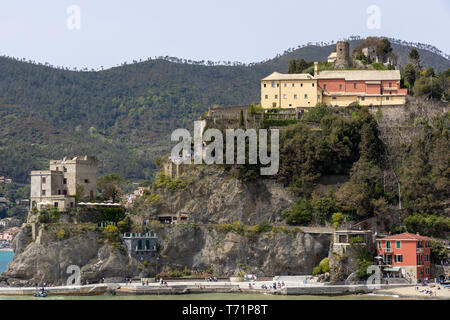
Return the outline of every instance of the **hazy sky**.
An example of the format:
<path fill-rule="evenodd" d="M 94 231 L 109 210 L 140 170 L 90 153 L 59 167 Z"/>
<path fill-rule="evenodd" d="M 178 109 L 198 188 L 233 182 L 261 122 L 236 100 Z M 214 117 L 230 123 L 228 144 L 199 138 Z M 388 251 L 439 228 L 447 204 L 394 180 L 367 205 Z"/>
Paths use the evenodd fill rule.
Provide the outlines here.
<path fill-rule="evenodd" d="M 383 35 L 409 41 L 427 43 L 435 46 L 445 52 L 450 53 L 449 31 L 450 27 L 450 0 L 369 0 L 349 1 L 323 0 L 319 1 L 279 0 L 188 0 L 168 0 L 162 1 L 142 0 L 0 0 L 0 54 L 70 67 L 111 67 L 124 62 L 162 55 L 167 55 L 196 60 L 256 62 L 272 57 L 288 48 L 309 42 L 337 40 L 353 35 Z M 373 5 L 379 8 L 379 21 L 373 12 L 367 14 L 367 9 Z M 378 20 L 380 29 L 375 28 Z M 372 30 L 367 26 L 368 19 Z"/>

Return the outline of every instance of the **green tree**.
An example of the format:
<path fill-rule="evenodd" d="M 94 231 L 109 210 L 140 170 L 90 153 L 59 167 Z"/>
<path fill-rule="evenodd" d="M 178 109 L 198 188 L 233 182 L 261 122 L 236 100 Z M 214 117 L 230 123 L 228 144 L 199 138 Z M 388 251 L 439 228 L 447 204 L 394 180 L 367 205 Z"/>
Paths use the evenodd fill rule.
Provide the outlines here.
<path fill-rule="evenodd" d="M 122 189 L 119 186 L 125 182 L 125 180 L 116 174 L 110 174 L 102 177 L 97 180 L 97 184 L 100 189 L 101 189 L 102 193 L 102 198 L 106 200 L 111 200 L 115 203 L 120 197 L 123 193 Z"/>
<path fill-rule="evenodd" d="M 409 63 L 405 65 L 404 72 L 404 77 L 407 82 L 408 82 L 410 91 L 412 89 L 416 80 L 417 73 L 417 69 L 413 64 Z"/>
<path fill-rule="evenodd" d="M 340 212 L 335 212 L 337 213 L 333 213 L 332 217 L 332 221 L 334 226 L 334 228 L 336 231 L 338 227 L 344 220 L 344 215 Z"/>
<path fill-rule="evenodd" d="M 312 208 L 310 202 L 307 200 L 298 200 L 294 206 L 289 209 L 284 210 L 282 213 L 283 218 L 285 218 L 288 224 L 299 225 L 305 225 L 310 223 L 312 219 Z"/>
<path fill-rule="evenodd" d="M 77 184 L 76 185 L 76 191 L 74 196 L 75 200 L 75 203 L 78 203 L 83 195 L 84 193 L 84 186 Z"/>

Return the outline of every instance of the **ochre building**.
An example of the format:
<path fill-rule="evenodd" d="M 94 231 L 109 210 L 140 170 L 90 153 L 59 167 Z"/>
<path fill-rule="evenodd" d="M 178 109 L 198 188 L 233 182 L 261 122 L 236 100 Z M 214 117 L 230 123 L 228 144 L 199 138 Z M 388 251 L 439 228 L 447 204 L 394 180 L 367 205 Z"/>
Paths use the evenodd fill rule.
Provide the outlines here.
<path fill-rule="evenodd" d="M 363 105 L 383 106 L 402 105 L 406 103 L 407 89 L 400 89 L 400 70 L 336 70 L 318 71 L 316 62 L 314 76 L 307 73 L 297 74 L 283 74 L 275 72 L 261 80 L 261 106 L 266 109 L 269 108 L 301 108 L 314 107 L 317 103 L 322 102 L 329 106 L 335 106 L 344 107 L 356 103 Z"/>

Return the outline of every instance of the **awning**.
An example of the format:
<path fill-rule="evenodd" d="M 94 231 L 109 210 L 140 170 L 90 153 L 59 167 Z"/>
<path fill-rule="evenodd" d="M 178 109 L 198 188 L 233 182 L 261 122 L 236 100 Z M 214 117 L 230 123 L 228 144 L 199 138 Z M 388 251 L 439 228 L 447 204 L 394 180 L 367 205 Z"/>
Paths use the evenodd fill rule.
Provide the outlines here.
<path fill-rule="evenodd" d="M 392 267 L 388 268 L 384 268 L 383 271 L 397 272 L 402 268 L 398 267 Z"/>

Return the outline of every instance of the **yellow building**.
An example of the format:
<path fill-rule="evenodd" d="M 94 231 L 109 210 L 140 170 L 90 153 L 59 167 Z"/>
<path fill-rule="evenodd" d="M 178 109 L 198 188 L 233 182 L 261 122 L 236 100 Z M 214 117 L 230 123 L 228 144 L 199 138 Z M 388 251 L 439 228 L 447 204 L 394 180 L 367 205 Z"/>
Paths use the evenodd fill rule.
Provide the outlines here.
<path fill-rule="evenodd" d="M 309 74 L 283 74 L 275 72 L 261 80 L 261 104 L 263 108 L 280 108 L 314 107 L 317 103 L 321 101 L 321 92 L 317 90 L 317 80 Z"/>
<path fill-rule="evenodd" d="M 378 106 L 389 105 L 402 105 L 406 103 L 407 89 L 400 89 L 400 70 L 335 70 L 319 71 L 315 62 L 314 76 L 306 73 L 298 74 L 283 74 L 275 72 L 261 80 L 261 106 L 266 109 L 271 108 L 303 108 L 314 107 L 317 103 L 322 102 L 330 106 L 337 106 L 341 107 L 356 103 L 367 106 L 372 105 Z"/>

